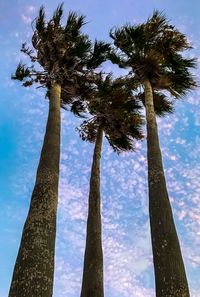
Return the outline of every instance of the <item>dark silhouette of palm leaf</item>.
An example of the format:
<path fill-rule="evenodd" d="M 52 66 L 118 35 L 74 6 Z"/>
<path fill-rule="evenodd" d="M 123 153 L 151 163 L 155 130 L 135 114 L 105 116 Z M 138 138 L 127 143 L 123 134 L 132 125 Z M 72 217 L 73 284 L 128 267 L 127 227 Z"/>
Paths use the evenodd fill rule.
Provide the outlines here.
<path fill-rule="evenodd" d="M 53 16 L 52 21 L 54 22 L 55 26 L 59 26 L 60 24 L 61 19 L 63 14 L 63 3 L 59 5 L 58 6 L 55 11 Z"/>

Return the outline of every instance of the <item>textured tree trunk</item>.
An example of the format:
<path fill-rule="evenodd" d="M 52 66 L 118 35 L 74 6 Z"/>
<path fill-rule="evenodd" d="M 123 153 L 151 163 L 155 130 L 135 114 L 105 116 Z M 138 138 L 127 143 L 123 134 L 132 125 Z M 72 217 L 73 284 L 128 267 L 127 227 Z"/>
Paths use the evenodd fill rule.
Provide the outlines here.
<path fill-rule="evenodd" d="M 103 128 L 99 127 L 96 140 L 93 158 L 92 168 L 90 181 L 89 204 L 87 227 L 86 244 L 84 260 L 83 280 L 82 281 L 81 297 L 104 297 L 103 278 L 103 253 L 102 249 L 101 228 L 101 212 L 100 189 L 100 163 L 101 153 L 103 134 Z"/>
<path fill-rule="evenodd" d="M 9 297 L 51 297 L 53 293 L 54 256 L 55 250 L 56 222 L 56 215 L 58 199 L 59 159 L 60 161 L 60 98 L 61 88 L 59 84 L 54 83 L 50 89 L 49 112 L 44 140 L 34 188 L 32 195 L 29 212 L 24 227 L 21 242 L 13 274 L 9 295 Z"/>
<path fill-rule="evenodd" d="M 145 93 L 146 116 L 147 126 L 147 147 L 148 169 L 149 199 L 149 206 L 150 220 L 151 234 L 153 253 L 153 259 L 155 272 L 156 292 L 156 297 L 189 297 L 189 290 L 178 238 L 175 226 L 171 207 L 168 195 L 165 178 L 158 136 L 158 133 L 156 119 L 153 102 L 152 88 L 150 83 L 147 79 L 144 83 Z"/>

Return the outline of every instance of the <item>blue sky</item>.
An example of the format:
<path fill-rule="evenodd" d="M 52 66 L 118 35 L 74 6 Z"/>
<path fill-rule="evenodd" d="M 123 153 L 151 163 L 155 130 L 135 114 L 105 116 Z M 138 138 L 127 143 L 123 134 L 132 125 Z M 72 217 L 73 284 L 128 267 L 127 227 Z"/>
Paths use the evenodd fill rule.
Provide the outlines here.
<path fill-rule="evenodd" d="M 22 42 L 31 40 L 31 22 L 37 15 L 39 7 L 44 4 L 49 17 L 59 3 L 58 1 L 1 0 L 0 5 L 1 14 L 0 19 L 1 66 L 0 71 L 1 78 L 0 119 L 0 227 L 1 233 L 0 256 L 0 297 L 8 296 L 8 291 L 23 226 L 27 213 L 45 128 L 47 113 L 47 103 L 42 92 L 33 88 L 25 89 L 18 83 L 11 81 L 10 77 L 20 59 L 26 61 L 19 50 Z M 110 297 L 154 297 L 154 280 L 149 230 L 146 172 L 146 141 L 137 144 L 138 151 L 133 154 L 123 154 L 118 156 L 111 151 L 106 140 L 103 145 L 101 184 L 102 197 L 103 237 L 105 264 L 105 296 Z M 176 104 L 176 112 L 164 119 L 158 119 L 161 144 L 168 187 L 191 290 L 191 297 L 200 297 L 200 287 L 200 170 L 200 111 L 199 106 L 200 90 L 198 89 Z M 61 174 L 59 192 L 58 227 L 56 247 L 56 263 L 54 297 L 74 297 L 79 295 L 80 291 L 87 210 L 88 186 L 93 146 L 80 140 L 75 128 L 81 122 L 69 113 L 62 112 L 62 139 Z M 162 0 L 152 1 L 143 0 L 105 1 L 78 0 L 65 2 L 65 17 L 69 10 L 75 10 L 86 15 L 88 22 L 84 29 L 92 38 L 107 39 L 110 27 L 123 25 L 128 22 L 136 23 L 145 21 L 154 8 L 164 11 L 173 24 L 186 34 L 194 47 L 191 55 L 200 57 L 200 22 L 199 17 L 200 5 L 199 1 Z M 107 64 L 107 70 L 119 71 Z"/>

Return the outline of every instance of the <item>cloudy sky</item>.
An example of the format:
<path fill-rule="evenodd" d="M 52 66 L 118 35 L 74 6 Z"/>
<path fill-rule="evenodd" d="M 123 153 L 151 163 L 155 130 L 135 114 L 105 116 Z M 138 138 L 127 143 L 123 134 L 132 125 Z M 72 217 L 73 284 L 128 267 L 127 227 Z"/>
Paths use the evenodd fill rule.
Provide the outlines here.
<path fill-rule="evenodd" d="M 0 0 L 0 40 L 1 48 L 0 87 L 1 91 L 0 102 L 0 228 L 1 232 L 0 255 L 0 297 L 7 297 L 22 230 L 28 209 L 44 133 L 48 103 L 41 90 L 23 88 L 19 83 L 11 81 L 10 77 L 19 61 L 25 59 L 19 51 L 22 42 L 30 40 L 32 32 L 31 21 L 36 17 L 40 6 L 45 5 L 47 16 L 51 16 L 59 1 Z M 137 151 L 133 154 L 115 155 L 105 139 L 103 147 L 101 182 L 102 201 L 105 284 L 105 297 L 155 297 L 151 247 L 149 230 L 146 155 L 146 141 L 137 144 Z M 158 121 L 161 144 L 168 187 L 176 224 L 180 240 L 192 297 L 200 297 L 200 163 L 200 111 L 199 106 L 200 88 L 176 104 L 176 113 Z M 54 297 L 77 297 L 80 293 L 87 210 L 88 188 L 93 145 L 81 142 L 75 128 L 81 122 L 66 111 L 62 113 L 62 134 L 61 175 L 59 193 L 58 226 L 56 248 L 56 262 L 54 292 Z M 198 0 L 172 0 L 126 0 L 76 1 L 68 0 L 65 4 L 65 18 L 70 10 L 85 14 L 88 22 L 84 30 L 93 38 L 109 40 L 108 33 L 110 28 L 129 22 L 136 23 L 145 21 L 155 8 L 165 12 L 171 22 L 187 35 L 194 48 L 189 54 L 198 57 L 200 53 L 200 21 L 199 17 L 200 5 Z M 106 64 L 106 71 L 114 71 L 116 75 L 120 73 L 116 67 Z"/>

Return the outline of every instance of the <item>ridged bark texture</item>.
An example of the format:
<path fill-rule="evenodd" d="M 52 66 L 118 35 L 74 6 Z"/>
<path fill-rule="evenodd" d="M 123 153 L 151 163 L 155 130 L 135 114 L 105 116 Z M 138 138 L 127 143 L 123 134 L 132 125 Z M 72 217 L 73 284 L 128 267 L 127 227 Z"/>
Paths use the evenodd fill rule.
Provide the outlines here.
<path fill-rule="evenodd" d="M 55 247 L 56 225 L 56 215 L 58 199 L 58 186 L 59 172 L 60 150 L 60 97 L 61 89 L 59 84 L 54 83 L 50 89 L 49 112 L 44 140 L 34 188 L 32 195 L 29 212 L 24 227 L 21 242 L 13 274 L 9 295 L 9 297 L 51 297 L 53 292 L 54 259 Z"/>
<path fill-rule="evenodd" d="M 144 81 L 145 95 L 146 114 L 147 128 L 147 147 L 148 169 L 149 199 L 149 206 L 150 220 L 151 234 L 153 253 L 153 259 L 155 272 L 156 294 L 157 297 L 189 297 L 189 290 L 178 238 L 175 226 L 171 207 L 168 195 L 161 154 L 158 135 L 156 119 L 153 102 L 152 88 L 149 80 Z"/>
<path fill-rule="evenodd" d="M 81 297 L 104 297 L 103 276 L 103 253 L 102 249 L 101 228 L 101 210 L 100 187 L 100 163 L 102 143 L 103 135 L 103 131 L 101 127 L 99 127 L 96 140 L 93 158 L 92 168 L 90 181 L 89 204 L 88 216 L 87 225 L 86 246 L 85 251 L 84 262 L 83 277 L 82 282 Z"/>

